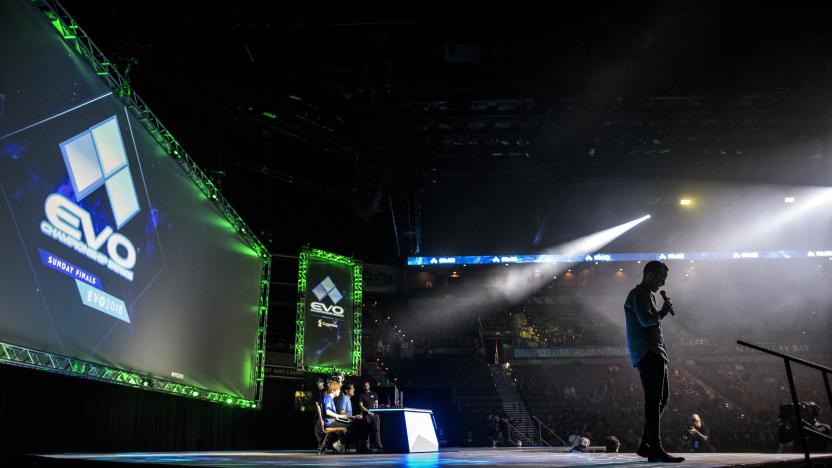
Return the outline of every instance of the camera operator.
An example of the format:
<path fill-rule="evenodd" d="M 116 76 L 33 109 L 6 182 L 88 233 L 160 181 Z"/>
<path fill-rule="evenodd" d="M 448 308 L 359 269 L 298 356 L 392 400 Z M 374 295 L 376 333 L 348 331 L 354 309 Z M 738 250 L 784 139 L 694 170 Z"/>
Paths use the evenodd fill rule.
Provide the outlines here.
<path fill-rule="evenodd" d="M 710 432 L 708 426 L 702 423 L 700 416 L 697 414 L 692 414 L 688 421 L 688 426 L 682 436 L 685 446 L 684 450 L 688 452 L 709 452 L 713 451 L 710 441 Z"/>
<path fill-rule="evenodd" d="M 798 432 L 794 411 L 794 406 L 790 404 L 783 404 L 779 406 L 778 431 L 779 453 L 795 451 L 800 452 L 803 448 Z M 821 413 L 820 407 L 815 402 L 799 402 L 803 422 L 810 428 L 819 433 L 832 436 L 832 427 L 818 420 Z M 807 433 L 806 438 L 810 451 L 817 452 L 827 451 L 829 447 L 827 440 L 812 433 Z"/>

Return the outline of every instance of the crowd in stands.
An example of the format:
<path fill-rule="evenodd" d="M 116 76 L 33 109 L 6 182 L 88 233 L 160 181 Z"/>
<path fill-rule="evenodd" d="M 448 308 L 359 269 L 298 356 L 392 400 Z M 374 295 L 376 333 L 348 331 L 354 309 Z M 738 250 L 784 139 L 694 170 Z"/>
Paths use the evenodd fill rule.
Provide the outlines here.
<path fill-rule="evenodd" d="M 500 422 L 507 420 L 485 364 L 493 361 L 482 335 L 508 331 L 505 341 L 499 341 L 499 361 L 512 360 L 512 373 L 531 413 L 553 429 L 562 440 L 590 439 L 595 446 L 611 435 L 619 439 L 621 451 L 634 451 L 640 442 L 643 419 L 643 397 L 638 375 L 623 356 L 573 359 L 559 358 L 539 359 L 526 364 L 501 346 L 508 343 L 515 348 L 625 347 L 622 297 L 610 296 L 610 305 L 587 304 L 587 296 L 599 300 L 589 288 L 630 287 L 635 277 L 613 273 L 603 276 L 576 271 L 573 277 L 562 277 L 518 305 L 496 304 L 473 312 L 465 305 L 471 296 L 454 290 L 414 293 L 399 310 L 366 308 L 365 330 L 371 337 L 370 355 L 381 357 L 402 388 L 447 388 L 445 413 L 452 413 L 447 419 L 463 421 L 455 427 L 449 423 L 441 427 L 451 445 L 516 445 Z M 791 401 L 782 362 L 754 355 L 738 358 L 731 340 L 738 338 L 736 327 L 722 327 L 718 333 L 692 308 L 667 324 L 666 339 L 671 348 L 670 405 L 662 420 L 663 443 L 668 450 L 683 451 L 685 428 L 692 413 L 698 413 L 711 430 L 712 447 L 719 452 L 776 451 L 778 447 L 778 405 Z M 751 339 L 811 345 L 812 359 L 829 364 L 829 342 L 807 341 L 824 329 L 828 330 L 829 314 L 814 313 L 812 308 L 798 307 L 789 317 L 807 316 L 809 321 L 796 320 L 786 328 L 788 335 L 771 334 L 771 317 L 755 325 L 759 333 Z M 799 396 L 802 401 L 816 401 L 826 408 L 826 397 L 821 385 L 796 370 Z M 715 348 L 726 345 L 727 352 L 712 352 Z M 821 420 L 830 421 L 829 413 L 820 415 Z"/>
<path fill-rule="evenodd" d="M 730 371 L 729 364 L 690 366 L 683 363 L 679 367 L 671 366 L 669 374 L 670 404 L 662 419 L 663 445 L 672 450 L 684 450 L 684 435 L 688 417 L 696 412 L 711 429 L 712 449 L 725 452 L 776 451 L 778 430 L 777 405 L 791 401 L 781 364 L 779 375 L 773 363 L 753 364 L 747 363 Z M 640 442 L 643 413 L 642 391 L 637 372 L 625 364 L 593 363 L 591 359 L 556 365 L 514 365 L 513 373 L 532 412 L 565 439 L 579 435 L 597 442 L 612 434 L 620 439 L 622 452 L 635 450 Z M 821 397 L 819 386 L 803 385 L 798 389 L 801 400 Z"/>

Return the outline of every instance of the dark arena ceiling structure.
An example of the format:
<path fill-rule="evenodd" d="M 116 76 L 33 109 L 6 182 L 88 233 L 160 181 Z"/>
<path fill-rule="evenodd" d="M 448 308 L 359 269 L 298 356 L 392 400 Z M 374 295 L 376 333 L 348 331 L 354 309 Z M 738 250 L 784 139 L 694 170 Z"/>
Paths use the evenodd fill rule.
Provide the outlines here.
<path fill-rule="evenodd" d="M 386 3 L 321 2 L 91 2 L 67 0 L 64 6 L 128 78 L 139 93 L 276 253 L 293 254 L 305 243 L 376 262 L 401 264 L 408 255 L 453 255 L 529 251 L 637 217 L 646 212 L 672 208 L 681 192 L 719 185 L 719 200 L 741 201 L 753 184 L 828 186 L 832 177 L 830 126 L 832 62 L 827 12 L 806 4 L 782 8 L 759 3 L 643 2 L 538 4 L 459 2 L 403 6 Z M 675 231 L 671 228 L 655 241 L 666 244 Z"/>

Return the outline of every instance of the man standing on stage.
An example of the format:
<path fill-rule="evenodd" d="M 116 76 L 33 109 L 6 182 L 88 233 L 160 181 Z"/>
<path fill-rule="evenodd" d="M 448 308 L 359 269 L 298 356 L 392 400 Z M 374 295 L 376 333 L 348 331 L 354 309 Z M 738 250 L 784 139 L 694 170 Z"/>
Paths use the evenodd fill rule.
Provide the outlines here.
<path fill-rule="evenodd" d="M 638 369 L 644 393 L 645 405 L 645 421 L 641 444 L 637 451 L 637 455 L 648 458 L 650 462 L 678 463 L 684 461 L 684 457 L 676 457 L 667 453 L 661 446 L 660 417 L 667 405 L 669 394 L 667 372 L 668 360 L 660 325 L 660 320 L 673 313 L 672 303 L 665 297 L 664 303 L 661 309 L 657 309 L 654 295 L 665 283 L 669 269 L 663 262 L 651 261 L 645 265 L 642 282 L 629 292 L 625 305 L 627 340 L 632 365 Z"/>
<path fill-rule="evenodd" d="M 370 438 L 375 444 L 379 450 L 383 450 L 383 446 L 381 441 L 380 426 L 380 416 L 371 412 L 374 409 L 378 408 L 378 396 L 375 392 L 371 390 L 371 385 L 369 381 L 365 381 L 363 385 L 363 392 L 359 397 L 359 405 L 363 418 L 369 424 L 370 434 Z"/>

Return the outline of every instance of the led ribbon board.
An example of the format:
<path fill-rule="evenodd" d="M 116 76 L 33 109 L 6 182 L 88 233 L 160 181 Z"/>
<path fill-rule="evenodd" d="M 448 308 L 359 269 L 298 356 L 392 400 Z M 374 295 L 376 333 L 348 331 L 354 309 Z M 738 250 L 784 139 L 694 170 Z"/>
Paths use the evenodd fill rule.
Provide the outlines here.
<path fill-rule="evenodd" d="M 348 375 L 359 375 L 361 366 L 362 265 L 350 258 L 316 249 L 304 249 L 299 256 L 298 295 L 296 322 L 295 360 L 298 369 L 319 373 L 331 372 L 339 370 Z"/>
<path fill-rule="evenodd" d="M 736 260 L 759 259 L 770 260 L 785 259 L 810 259 L 820 257 L 832 258 L 832 250 L 779 250 L 775 251 L 734 251 L 712 252 L 654 252 L 632 253 L 596 253 L 574 256 L 545 254 L 541 255 L 496 255 L 464 256 L 408 257 L 407 266 L 483 265 L 553 263 L 620 262 L 646 261 L 657 260 L 663 261 L 684 260 Z"/>
<path fill-rule="evenodd" d="M 0 67 L 15 90 L 0 88 L 0 246 L 4 265 L 0 272 L 0 362 L 63 373 L 245 407 L 256 407 L 262 393 L 270 255 L 215 187 L 60 5 L 49 1 L 0 1 L 0 42 L 15 53 L 0 54 Z"/>

